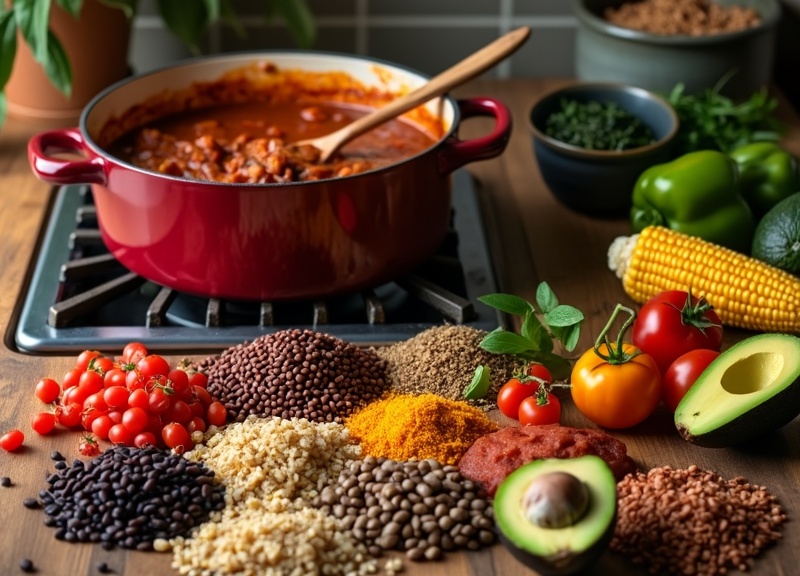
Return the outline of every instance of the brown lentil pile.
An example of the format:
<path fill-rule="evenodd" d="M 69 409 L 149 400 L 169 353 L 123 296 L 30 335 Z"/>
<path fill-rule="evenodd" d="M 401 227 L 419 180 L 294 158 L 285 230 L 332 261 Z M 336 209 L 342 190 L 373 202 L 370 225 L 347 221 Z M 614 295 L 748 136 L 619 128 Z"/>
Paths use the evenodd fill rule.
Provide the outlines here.
<path fill-rule="evenodd" d="M 642 0 L 623 3 L 618 8 L 610 7 L 605 10 L 604 17 L 607 21 L 622 27 L 648 32 L 659 35 L 682 35 L 699 36 L 732 32 L 758 25 L 761 20 L 756 9 L 734 5 L 724 6 L 710 0 Z"/>
<path fill-rule="evenodd" d="M 444 325 L 430 328 L 411 338 L 377 350 L 378 356 L 387 361 L 386 370 L 392 389 L 398 393 L 409 394 L 432 393 L 453 400 L 464 399 L 463 392 L 470 382 L 478 366 L 483 365 L 489 368 L 491 384 L 485 398 L 494 400 L 501 386 L 510 378 L 519 363 L 513 356 L 490 353 L 480 348 L 479 344 L 487 333 L 474 327 L 455 325 Z"/>
<path fill-rule="evenodd" d="M 435 560 L 441 558 L 444 552 L 460 549 L 475 550 L 494 543 L 493 512 L 489 501 L 479 496 L 476 485 L 462 477 L 455 466 L 443 466 L 434 460 L 403 462 L 367 456 L 363 461 L 353 463 L 339 475 L 336 485 L 324 488 L 315 502 L 322 512 L 334 515 L 342 529 L 352 532 L 358 541 L 365 543 L 370 553 L 377 557 L 388 550 L 405 550 L 408 558 L 414 561 Z"/>
<path fill-rule="evenodd" d="M 497 424 L 491 421 L 484 412 L 464 402 L 450 400 L 434 394 L 408 395 L 391 395 L 365 406 L 346 420 L 346 424 L 352 436 L 359 441 L 363 453 L 373 456 L 390 458 L 396 460 L 417 460 L 434 459 L 441 463 L 454 465 L 479 437 L 497 430 Z"/>
<path fill-rule="evenodd" d="M 634 563 L 645 566 L 652 573 L 686 574 L 712 576 L 725 574 L 731 570 L 747 571 L 749 562 L 768 546 L 781 538 L 780 528 L 787 518 L 775 497 L 768 493 L 765 487 L 751 484 L 740 476 L 727 481 L 718 474 L 700 469 L 693 465 L 687 469 L 655 468 L 646 473 L 637 473 L 626 476 L 618 485 L 619 510 L 616 530 L 610 546 L 613 551 L 629 556 Z"/>
<path fill-rule="evenodd" d="M 203 464 L 189 462 L 174 453 L 150 447 L 137 448 L 115 445 L 87 463 L 78 459 L 71 465 L 50 475 L 47 479 L 49 488 L 41 491 L 39 497 L 45 513 L 45 525 L 56 528 L 56 538 L 72 542 L 99 542 L 106 548 L 118 547 L 140 550 L 153 550 L 155 540 L 185 535 L 209 518 L 210 514 L 224 508 L 223 488 L 215 483 L 214 474 Z"/>
<path fill-rule="evenodd" d="M 261 418 L 250 416 L 244 422 L 231 424 L 220 430 L 210 430 L 204 442 L 185 454 L 186 459 L 203 463 L 213 469 L 225 488 L 225 509 L 195 531 L 190 538 L 175 538 L 169 542 L 173 550 L 173 565 L 181 574 L 204 575 L 216 573 L 269 576 L 371 574 L 377 572 L 377 562 L 351 534 L 342 532 L 333 519 L 310 505 L 324 487 L 331 483 L 361 451 L 342 425 L 333 423 L 313 423 L 305 419 Z"/>
<path fill-rule="evenodd" d="M 295 418 L 304 418 L 314 422 L 339 422 L 357 408 L 380 397 L 387 388 L 384 362 L 371 350 L 360 348 L 329 335 L 308 330 L 294 330 L 279 331 L 227 349 L 219 356 L 205 359 L 199 366 L 208 375 L 208 391 L 227 406 L 229 420 L 241 422 L 248 416 Z"/>

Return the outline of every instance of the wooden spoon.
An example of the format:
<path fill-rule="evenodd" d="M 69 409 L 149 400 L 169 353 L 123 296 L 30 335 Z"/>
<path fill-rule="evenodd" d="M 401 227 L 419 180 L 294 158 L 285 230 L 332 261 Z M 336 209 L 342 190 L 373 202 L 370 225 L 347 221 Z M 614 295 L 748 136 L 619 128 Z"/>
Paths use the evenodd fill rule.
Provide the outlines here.
<path fill-rule="evenodd" d="M 311 145 L 321 151 L 319 162 L 324 163 L 347 142 L 366 131 L 426 102 L 471 79 L 488 69 L 514 52 L 526 41 L 530 34 L 530 27 L 520 27 L 508 33 L 431 79 L 425 84 L 413 91 L 364 116 L 336 131 L 324 136 L 297 142 L 293 146 Z"/>

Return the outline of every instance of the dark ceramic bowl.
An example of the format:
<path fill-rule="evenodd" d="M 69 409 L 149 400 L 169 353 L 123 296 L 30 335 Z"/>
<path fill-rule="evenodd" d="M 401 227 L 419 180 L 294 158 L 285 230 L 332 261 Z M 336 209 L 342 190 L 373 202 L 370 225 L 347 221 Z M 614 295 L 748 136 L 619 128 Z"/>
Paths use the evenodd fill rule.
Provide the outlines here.
<path fill-rule="evenodd" d="M 533 147 L 541 175 L 554 196 L 572 209 L 592 216 L 609 218 L 625 216 L 630 208 L 633 188 L 640 174 L 650 166 L 669 161 L 671 157 L 672 145 L 679 127 L 679 120 L 670 104 L 661 97 L 649 91 L 629 85 L 602 83 L 578 83 L 552 91 L 535 102 L 528 117 L 529 126 L 533 135 Z M 545 134 L 546 119 L 553 113 L 560 110 L 562 98 L 583 102 L 615 103 L 620 107 L 638 118 L 652 130 L 655 140 L 652 144 L 621 151 L 607 151 L 591 150 L 564 143 Z"/>

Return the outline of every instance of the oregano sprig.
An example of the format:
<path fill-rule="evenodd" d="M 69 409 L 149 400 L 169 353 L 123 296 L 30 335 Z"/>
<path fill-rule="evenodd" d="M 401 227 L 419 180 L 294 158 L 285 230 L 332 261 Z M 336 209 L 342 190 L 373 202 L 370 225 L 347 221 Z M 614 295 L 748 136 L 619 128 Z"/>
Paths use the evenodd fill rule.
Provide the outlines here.
<path fill-rule="evenodd" d="M 537 288 L 535 305 L 520 297 L 507 294 L 491 294 L 478 297 L 479 301 L 489 306 L 509 314 L 523 317 L 519 334 L 499 328 L 485 336 L 480 344 L 481 348 L 491 353 L 515 355 L 526 361 L 534 361 L 545 365 L 550 371 L 554 378 L 566 378 L 570 371 L 570 364 L 567 359 L 553 352 L 555 342 L 560 342 L 565 351 L 570 352 L 576 348 L 580 337 L 580 326 L 584 319 L 583 313 L 575 307 L 559 303 L 558 298 L 546 282 L 541 282 Z"/>

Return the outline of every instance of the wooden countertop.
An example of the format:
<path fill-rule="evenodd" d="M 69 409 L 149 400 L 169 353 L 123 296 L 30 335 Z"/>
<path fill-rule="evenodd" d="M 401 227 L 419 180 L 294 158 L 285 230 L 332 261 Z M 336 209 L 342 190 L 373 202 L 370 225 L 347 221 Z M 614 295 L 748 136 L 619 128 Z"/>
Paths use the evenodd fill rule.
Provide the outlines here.
<path fill-rule="evenodd" d="M 31 417 L 42 408 L 33 395 L 33 384 L 44 375 L 59 378 L 73 363 L 74 356 L 36 356 L 21 354 L 13 349 L 13 325 L 51 190 L 31 174 L 26 155 L 27 138 L 46 127 L 10 119 L 0 134 L 0 328 L 4 334 L 4 345 L 0 349 L 0 430 L 18 427 L 26 433 L 26 448 L 17 454 L 0 453 L 0 476 L 10 476 L 15 486 L 0 489 L 0 574 L 15 574 L 21 559 L 31 558 L 42 574 L 61 576 L 95 575 L 98 562 L 105 562 L 118 574 L 172 574 L 170 554 L 106 551 L 97 545 L 69 544 L 55 540 L 52 529 L 44 527 L 41 512 L 23 508 L 22 499 L 35 496 L 45 485 L 45 471 L 52 470 L 49 453 L 57 448 L 70 460 L 77 456 L 77 435 L 69 432 L 39 438 L 30 428 Z M 485 95 L 503 100 L 513 111 L 514 129 L 509 147 L 500 158 L 473 164 L 468 168 L 480 182 L 484 214 L 492 242 L 492 252 L 502 291 L 533 300 L 537 283 L 545 279 L 563 302 L 578 306 L 587 316 L 579 351 L 589 346 L 618 302 L 632 304 L 606 265 L 606 249 L 615 236 L 629 234 L 627 220 L 596 220 L 570 211 L 552 198 L 538 173 L 526 125 L 526 111 L 537 97 L 567 80 L 516 80 L 499 82 L 477 81 L 459 90 L 457 96 Z M 753 483 L 765 485 L 780 500 L 791 520 L 784 528 L 784 541 L 770 549 L 753 564 L 752 575 L 794 574 L 800 564 L 800 465 L 800 423 L 796 420 L 778 432 L 742 448 L 714 450 L 698 448 L 680 440 L 666 411 L 659 411 L 642 426 L 612 434 L 627 444 L 629 452 L 643 470 L 662 465 L 684 468 L 694 464 L 730 478 L 741 475 Z M 534 573 L 515 561 L 500 544 L 482 552 L 451 554 L 445 562 L 407 565 L 407 574 L 499 576 L 520 576 Z M 587 574 L 644 574 L 621 557 L 608 553 Z M 779 112 L 790 128 L 783 144 L 800 156 L 800 119 L 783 102 Z M 564 424 L 584 426 L 588 423 L 573 407 L 566 395 Z M 488 127 L 482 118 L 465 122 L 461 135 L 478 134 Z M 744 336 L 743 332 L 727 331 L 726 346 Z"/>

